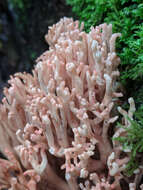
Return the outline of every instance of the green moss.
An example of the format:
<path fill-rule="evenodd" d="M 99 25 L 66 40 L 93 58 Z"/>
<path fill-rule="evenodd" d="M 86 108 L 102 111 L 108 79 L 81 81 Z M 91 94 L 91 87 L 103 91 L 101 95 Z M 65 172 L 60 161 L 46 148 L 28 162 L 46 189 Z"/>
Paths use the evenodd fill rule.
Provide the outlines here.
<path fill-rule="evenodd" d="M 30 6 L 30 1 L 26 0 L 10 0 L 9 3 L 15 8 L 17 8 L 23 11 Z"/>
<path fill-rule="evenodd" d="M 30 0 L 8 0 L 8 3 L 10 7 L 14 14 L 14 18 L 16 22 L 17 27 L 21 29 L 22 30 L 24 30 L 25 26 L 27 25 L 28 19 L 27 11 L 30 7 L 32 3 L 32 1 Z"/>
<path fill-rule="evenodd" d="M 126 171 L 125 173 L 130 177 L 138 166 L 138 160 L 136 159 L 137 155 L 143 152 L 143 87 L 142 83 L 143 77 L 143 1 L 141 0 L 94 0 L 67 0 L 67 3 L 72 6 L 73 12 L 78 16 L 80 21 L 84 21 L 85 25 L 85 30 L 88 31 L 91 26 L 95 26 L 105 22 L 112 23 L 113 28 L 113 32 L 119 32 L 123 35 L 117 40 L 116 47 L 118 54 L 121 59 L 120 71 L 121 73 L 121 80 L 125 87 L 126 91 L 126 98 L 133 96 L 136 103 L 138 109 L 135 115 L 135 119 L 136 120 L 132 121 L 128 118 L 130 121 L 130 126 L 127 130 L 127 134 L 125 137 L 121 137 L 114 139 L 119 141 L 123 144 L 123 149 L 130 148 L 131 152 L 130 160 L 127 165 Z M 120 128 L 125 126 L 119 125 Z M 124 106 L 127 106 L 126 101 Z"/>
<path fill-rule="evenodd" d="M 120 0 L 122 1 L 114 0 L 109 0 L 111 1 L 105 0 L 67 0 L 67 3 L 72 6 L 73 12 L 79 17 L 80 21 L 84 21 L 85 25 L 85 30 L 88 31 L 92 24 L 94 26 L 104 22 L 112 23 L 113 27 L 113 32 L 122 32 L 122 37 L 118 40 L 117 44 L 118 54 L 121 59 L 121 78 L 123 83 L 127 84 L 129 80 L 141 80 L 143 77 L 143 23 L 142 25 L 143 19 L 143 5 L 142 0 Z"/>
<path fill-rule="evenodd" d="M 113 140 L 118 141 L 122 144 L 123 150 L 128 149 L 132 150 L 131 151 L 130 159 L 126 166 L 126 169 L 125 174 L 129 176 L 131 176 L 133 174 L 134 170 L 138 168 L 139 164 L 139 160 L 137 158 L 137 154 L 143 153 L 143 120 L 142 115 L 140 118 L 140 112 L 139 110 L 136 114 L 135 112 L 135 120 L 131 120 L 130 118 L 127 118 L 130 123 L 130 126 L 128 128 L 120 124 L 118 124 L 118 126 L 123 128 L 127 131 L 126 136 L 122 137 L 119 137 L 113 138 Z"/>

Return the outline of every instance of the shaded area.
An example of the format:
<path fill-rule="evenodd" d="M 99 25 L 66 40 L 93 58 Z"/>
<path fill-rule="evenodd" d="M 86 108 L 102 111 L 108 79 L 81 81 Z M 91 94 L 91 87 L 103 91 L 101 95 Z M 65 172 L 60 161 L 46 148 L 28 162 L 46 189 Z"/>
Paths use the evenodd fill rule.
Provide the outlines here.
<path fill-rule="evenodd" d="M 58 21 L 61 18 L 65 16 L 70 17 L 72 16 L 71 12 L 71 8 L 65 4 L 65 0 L 40 0 L 42 1 L 36 0 L 18 0 L 20 1 L 14 0 L 1 0 L 0 3 L 0 100 L 2 97 L 2 90 L 4 86 L 5 86 L 10 75 L 16 72 L 21 72 L 23 71 L 30 72 L 34 65 L 34 60 L 45 51 L 48 47 L 44 39 L 44 35 L 48 32 L 48 26 L 52 25 Z"/>

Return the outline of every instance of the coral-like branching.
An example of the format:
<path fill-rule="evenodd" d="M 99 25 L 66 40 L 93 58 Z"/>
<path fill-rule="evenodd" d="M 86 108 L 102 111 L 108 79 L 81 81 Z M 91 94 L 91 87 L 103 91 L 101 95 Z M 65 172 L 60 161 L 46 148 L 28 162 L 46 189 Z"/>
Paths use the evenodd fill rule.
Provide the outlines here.
<path fill-rule="evenodd" d="M 112 143 L 110 131 L 114 131 L 116 136 L 124 132 L 119 129 L 114 129 L 114 123 L 118 117 L 113 108 L 116 102 L 122 95 L 119 90 L 118 80 L 119 72 L 117 69 L 120 61 L 115 52 L 115 40 L 120 34 L 112 34 L 112 25 L 103 24 L 91 29 L 88 34 L 83 31 L 83 23 L 80 27 L 78 21 L 74 22 L 72 19 L 62 18 L 60 22 L 50 27 L 46 40 L 50 46 L 49 50 L 37 59 L 37 64 L 32 74 L 22 73 L 14 74 L 8 82 L 11 87 L 3 89 L 5 96 L 0 107 L 0 149 L 8 160 L 0 159 L 0 189 L 19 190 L 79 190 L 121 190 L 123 183 L 130 186 L 130 190 L 135 189 L 135 184 L 122 174 L 129 159 L 129 155 L 121 156 L 121 145 L 117 142 Z M 120 113 L 124 113 L 120 108 Z M 131 114 L 133 105 L 131 108 Z"/>

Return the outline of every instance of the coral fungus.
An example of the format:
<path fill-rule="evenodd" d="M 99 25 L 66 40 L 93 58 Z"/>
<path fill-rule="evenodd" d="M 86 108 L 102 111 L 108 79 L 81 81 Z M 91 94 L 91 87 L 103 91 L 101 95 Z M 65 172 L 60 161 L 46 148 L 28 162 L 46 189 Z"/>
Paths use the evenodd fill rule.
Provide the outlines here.
<path fill-rule="evenodd" d="M 117 69 L 120 61 L 115 52 L 115 40 L 121 33 L 112 34 L 112 25 L 103 24 L 91 29 L 88 34 L 83 31 L 83 24 L 79 25 L 79 22 L 64 17 L 60 22 L 50 27 L 48 33 L 45 38 L 50 46 L 49 50 L 39 57 L 32 75 L 25 73 L 16 73 L 8 82 L 10 87 L 4 89 L 5 98 L 3 98 L 0 108 L 0 149 L 7 159 L 0 159 L 0 189 L 19 190 L 101 190 L 122 190 L 122 180 L 129 185 L 130 190 L 135 189 L 135 182 L 130 180 L 122 174 L 129 159 L 128 153 L 123 157 L 120 156 L 122 151 L 120 144 L 111 140 L 110 130 L 114 131 L 114 136 L 117 136 L 125 132 L 120 129 L 115 129 L 114 122 L 119 118 L 113 108 L 118 98 L 123 95 L 119 90 L 118 80 L 119 72 Z M 130 100 L 131 107 L 129 113 L 129 117 L 132 117 L 132 113 L 134 109 L 133 100 Z M 124 111 L 119 108 L 120 112 L 124 115 Z"/>

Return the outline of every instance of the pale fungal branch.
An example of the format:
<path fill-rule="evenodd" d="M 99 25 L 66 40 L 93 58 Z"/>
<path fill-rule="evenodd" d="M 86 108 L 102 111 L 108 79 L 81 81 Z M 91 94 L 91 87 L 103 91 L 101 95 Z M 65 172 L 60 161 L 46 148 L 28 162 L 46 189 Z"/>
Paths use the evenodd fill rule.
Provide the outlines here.
<path fill-rule="evenodd" d="M 114 113 L 116 102 L 123 95 L 120 91 L 118 79 L 119 75 L 118 67 L 120 60 L 116 54 L 115 47 L 115 41 L 121 34 L 112 34 L 112 25 L 103 24 L 96 27 L 92 27 L 88 34 L 83 31 L 83 24 L 68 18 L 63 18 L 56 24 L 49 28 L 48 34 L 44 37 L 50 46 L 48 51 L 42 54 L 38 59 L 32 74 L 20 73 L 14 74 L 8 82 L 11 87 L 3 89 L 5 96 L 0 107 L 0 131 L 1 135 L 0 142 L 0 149 L 5 155 L 5 149 L 8 148 L 7 160 L 0 159 L 0 189 L 5 188 L 11 190 L 65 190 L 122 190 L 120 181 L 123 177 L 124 170 L 129 158 L 129 151 L 123 158 L 119 157 L 122 151 L 122 146 L 118 143 L 111 140 L 111 131 L 114 137 L 124 136 L 125 129 L 116 129 L 114 124 L 118 117 L 117 112 Z M 129 99 L 130 108 L 128 112 L 119 107 L 118 111 L 123 115 L 125 126 L 128 127 L 130 123 L 125 116 L 128 116 L 132 121 L 135 108 L 133 99 Z M 130 179 L 128 185 L 131 190 L 136 188 L 134 183 Z"/>

